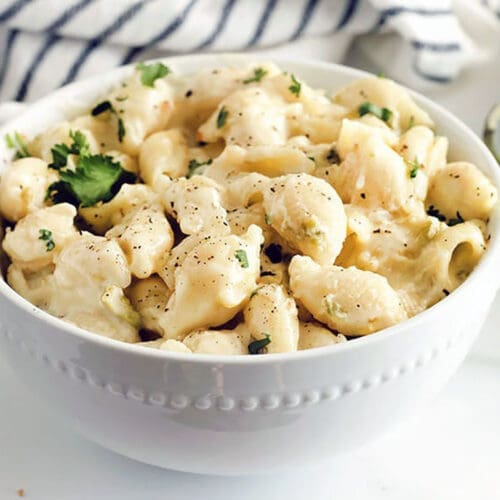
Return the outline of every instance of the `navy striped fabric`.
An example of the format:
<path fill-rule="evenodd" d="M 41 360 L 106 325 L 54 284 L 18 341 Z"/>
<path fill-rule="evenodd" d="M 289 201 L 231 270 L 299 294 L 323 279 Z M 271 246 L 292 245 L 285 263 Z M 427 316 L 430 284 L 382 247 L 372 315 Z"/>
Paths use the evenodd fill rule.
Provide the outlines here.
<path fill-rule="evenodd" d="M 79 70 L 85 63 L 89 56 L 101 46 L 110 36 L 121 28 L 125 24 L 129 21 L 132 20 L 137 13 L 144 5 L 144 1 L 138 1 L 124 11 L 110 24 L 102 31 L 96 34 L 96 36 L 86 43 L 81 52 L 77 56 L 74 62 L 62 82 L 63 85 L 73 81 L 77 75 Z"/>
<path fill-rule="evenodd" d="M 335 31 L 339 31 L 343 29 L 349 23 L 355 12 L 358 6 L 358 0 L 347 0 L 346 7 L 344 11 L 341 19 L 335 28 Z"/>
<path fill-rule="evenodd" d="M 402 14 L 416 14 L 420 16 L 448 16 L 453 15 L 452 9 L 448 8 L 443 9 L 439 8 L 430 9 L 426 8 L 407 7 L 400 6 L 396 7 L 383 10 L 380 14 L 380 18 L 377 24 L 374 29 L 374 31 L 380 30 L 386 23 L 390 18 L 398 16 Z"/>
<path fill-rule="evenodd" d="M 226 1 L 220 13 L 218 21 L 210 35 L 200 44 L 195 47 L 195 51 L 200 51 L 209 47 L 213 44 L 222 31 L 226 25 L 237 0 L 226 0 Z"/>
<path fill-rule="evenodd" d="M 165 28 L 161 30 L 158 34 L 154 36 L 143 45 L 135 46 L 131 48 L 121 62 L 121 64 L 127 64 L 136 59 L 138 55 L 148 49 L 155 46 L 155 45 L 163 40 L 168 39 L 176 30 L 180 28 L 194 6 L 197 0 L 191 0 L 180 13 L 168 22 Z"/>
<path fill-rule="evenodd" d="M 297 40 L 303 33 L 307 27 L 313 13 L 318 3 L 318 0 L 308 0 L 308 1 L 300 18 L 299 24 L 296 30 L 290 39 L 290 41 Z"/>
<path fill-rule="evenodd" d="M 29 3 L 29 0 L 17 0 L 9 5 L 3 12 L 0 12 L 0 22 L 4 22 L 9 20 L 9 19 L 17 14 L 25 5 Z"/>
<path fill-rule="evenodd" d="M 255 46 L 259 41 L 274 10 L 278 0 L 268 0 L 261 14 L 253 36 L 248 43 L 245 48 L 251 48 Z"/>
<path fill-rule="evenodd" d="M 49 9 L 43 0 L 4 0 L 0 12 L 0 32 L 4 41 L 0 48 L 0 100 L 31 100 L 61 85 L 98 72 L 111 66 L 127 63 L 151 56 L 214 50 L 240 50 L 277 46 L 306 38 L 335 36 L 342 32 L 350 37 L 361 34 L 396 32 L 402 39 L 411 56 L 411 66 L 418 77 L 429 81 L 444 82 L 456 76 L 460 68 L 460 56 L 471 49 L 470 41 L 461 29 L 451 9 L 451 0 L 421 1 L 411 0 L 160 0 L 112 2 L 108 0 L 52 0 Z M 487 4 L 489 0 L 476 0 Z"/>
<path fill-rule="evenodd" d="M 500 1 L 498 0 L 481 0 L 482 5 L 492 11 L 493 11 L 496 16 L 500 18 Z"/>
<path fill-rule="evenodd" d="M 79 12 L 83 8 L 89 4 L 91 0 L 81 0 L 80 2 L 70 7 L 65 11 L 46 28 L 48 35 L 45 42 L 34 56 L 32 64 L 26 72 L 17 92 L 15 99 L 21 101 L 25 98 L 31 81 L 39 66 L 43 61 L 46 54 L 54 44 L 58 43 L 61 39 L 61 37 L 52 33 L 65 24 Z"/>

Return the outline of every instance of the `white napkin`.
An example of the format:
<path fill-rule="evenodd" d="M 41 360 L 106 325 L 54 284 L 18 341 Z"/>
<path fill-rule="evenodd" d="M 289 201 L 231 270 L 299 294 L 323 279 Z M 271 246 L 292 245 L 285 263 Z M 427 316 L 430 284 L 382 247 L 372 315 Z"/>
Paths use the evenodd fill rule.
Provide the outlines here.
<path fill-rule="evenodd" d="M 341 62 L 353 38 L 357 37 L 368 54 L 388 76 L 394 76 L 414 87 L 436 82 L 441 85 L 457 77 L 465 66 L 487 57 L 481 45 L 484 25 L 492 26 L 500 24 L 495 13 L 499 8 L 497 0 L 464 0 L 475 13 L 472 32 L 469 17 L 462 22 L 450 0 L 153 0 L 146 1 L 124 0 L 117 2 L 106 0 L 5 0 L 0 8 L 0 100 L 30 101 L 43 95 L 63 84 L 92 75 L 124 63 L 155 56 L 204 51 L 234 51 L 278 48 L 288 53 Z"/>

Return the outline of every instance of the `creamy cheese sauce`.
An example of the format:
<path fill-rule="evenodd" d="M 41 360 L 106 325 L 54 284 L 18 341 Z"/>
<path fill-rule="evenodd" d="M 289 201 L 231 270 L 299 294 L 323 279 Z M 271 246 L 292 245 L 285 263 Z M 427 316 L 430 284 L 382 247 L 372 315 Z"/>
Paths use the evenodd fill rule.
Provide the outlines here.
<path fill-rule="evenodd" d="M 436 134 L 432 118 L 414 103 L 406 91 L 388 79 L 375 77 L 358 80 L 329 96 L 268 62 L 252 66 L 205 71 L 182 77 L 157 65 L 146 79 L 143 66 L 83 115 L 54 126 L 28 141 L 20 133 L 12 143 L 20 152 L 0 177 L 0 211 L 5 227 L 2 247 L 9 260 L 7 279 L 10 286 L 29 301 L 53 315 L 101 335 L 146 347 L 178 352 L 238 355 L 297 351 L 345 342 L 346 338 L 370 334 L 407 319 L 443 299 L 466 279 L 485 251 L 489 240 L 488 218 L 497 200 L 496 188 L 471 162 L 447 162 L 448 140 Z"/>

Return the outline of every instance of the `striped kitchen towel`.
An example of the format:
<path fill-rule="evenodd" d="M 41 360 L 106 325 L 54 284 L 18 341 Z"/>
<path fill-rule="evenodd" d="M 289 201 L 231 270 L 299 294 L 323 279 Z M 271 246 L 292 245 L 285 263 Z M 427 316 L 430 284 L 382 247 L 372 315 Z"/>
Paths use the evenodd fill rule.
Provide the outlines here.
<path fill-rule="evenodd" d="M 303 46 L 308 57 L 341 61 L 352 39 L 358 36 L 388 76 L 394 76 L 394 61 L 407 64 L 406 79 L 414 78 L 413 86 L 422 81 L 443 83 L 455 78 L 463 68 L 476 58 L 479 49 L 460 24 L 452 7 L 453 0 L 111 0 L 0 0 L 0 101 L 31 101 L 66 83 L 98 73 L 111 67 L 151 57 L 205 51 L 225 51 L 260 50 L 268 48 Z M 492 16 L 498 7 L 496 0 L 470 0 Z M 306 45 L 315 41 L 317 45 Z"/>

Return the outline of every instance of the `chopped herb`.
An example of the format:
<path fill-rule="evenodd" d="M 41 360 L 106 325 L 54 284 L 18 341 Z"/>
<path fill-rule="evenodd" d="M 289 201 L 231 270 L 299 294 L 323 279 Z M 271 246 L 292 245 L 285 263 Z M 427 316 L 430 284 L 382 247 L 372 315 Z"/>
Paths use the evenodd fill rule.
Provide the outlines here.
<path fill-rule="evenodd" d="M 158 79 L 164 77 L 170 73 L 170 69 L 166 66 L 160 62 L 147 65 L 149 64 L 140 63 L 137 68 L 141 73 L 141 83 L 145 86 L 154 87 L 154 82 Z"/>
<path fill-rule="evenodd" d="M 247 255 L 246 251 L 242 249 L 238 249 L 235 253 L 235 256 L 240 263 L 240 264 L 242 268 L 248 268 L 249 264 Z"/>
<path fill-rule="evenodd" d="M 291 76 L 292 84 L 288 87 L 289 91 L 297 97 L 301 96 L 300 95 L 301 89 L 301 83 L 295 78 L 294 74 L 291 74 Z"/>
<path fill-rule="evenodd" d="M 11 135 L 7 134 L 5 136 L 5 141 L 9 149 L 13 149 L 17 146 L 16 145 L 14 141 L 10 136 Z M 14 133 L 17 134 L 17 133 L 18 132 Z"/>
<path fill-rule="evenodd" d="M 106 202 L 112 199 L 124 183 L 135 183 L 136 175 L 123 169 L 120 163 L 113 160 L 110 156 L 98 155 L 90 155 L 86 156 L 80 156 L 74 171 L 59 169 L 60 180 L 53 183 L 48 187 L 47 196 L 55 203 L 67 202 L 76 206 L 87 207 L 94 205 L 100 201 Z"/>
<path fill-rule="evenodd" d="M 339 155 L 335 148 L 331 148 L 328 153 L 326 157 L 326 160 L 331 164 L 339 164 L 341 160 L 340 159 Z"/>
<path fill-rule="evenodd" d="M 413 114 L 410 118 L 409 122 L 408 129 L 410 129 L 414 126 L 415 122 L 415 120 Z"/>
<path fill-rule="evenodd" d="M 384 71 L 383 73 L 382 71 L 378 73 L 377 76 L 379 78 L 384 78 L 386 77 L 384 73 Z"/>
<path fill-rule="evenodd" d="M 314 157 L 310 156 L 308 156 L 309 159 L 315 163 L 316 161 Z"/>
<path fill-rule="evenodd" d="M 464 220 L 458 210 L 456 213 L 456 218 L 450 218 L 447 224 L 449 225 L 447 226 L 454 226 L 458 224 L 460 224 L 464 222 Z"/>
<path fill-rule="evenodd" d="M 70 148 L 65 144 L 56 144 L 51 148 L 52 158 L 52 162 L 47 167 L 58 170 L 63 167 L 67 164 L 67 158 L 70 153 Z"/>
<path fill-rule="evenodd" d="M 28 157 L 30 156 L 28 149 L 24 141 L 18 132 L 14 132 L 12 137 L 8 134 L 5 135 L 5 139 L 8 149 L 16 149 L 15 158 L 18 159 Z"/>
<path fill-rule="evenodd" d="M 430 216 L 436 217 L 438 220 L 442 222 L 446 221 L 446 217 L 442 214 L 439 211 L 439 210 L 432 205 L 431 204 L 427 210 L 427 214 Z"/>
<path fill-rule="evenodd" d="M 450 293 L 448 290 L 443 288 L 442 291 L 445 296 L 448 296 Z"/>
<path fill-rule="evenodd" d="M 258 68 L 254 69 L 254 76 L 246 79 L 247 80 L 243 80 L 243 83 L 246 84 L 254 82 L 259 82 L 268 72 L 262 68 Z"/>
<path fill-rule="evenodd" d="M 265 223 L 267 224 L 271 224 L 271 219 L 269 215 L 270 214 L 265 213 L 264 215 Z"/>
<path fill-rule="evenodd" d="M 128 98 L 128 96 L 117 96 L 116 99 L 116 101 L 121 102 L 126 101 Z"/>
<path fill-rule="evenodd" d="M 113 109 L 113 107 L 110 101 L 106 100 L 99 103 L 91 110 L 91 115 L 93 116 L 97 116 L 105 112 Z"/>
<path fill-rule="evenodd" d="M 318 242 L 324 235 L 324 231 L 321 230 L 314 218 L 309 218 L 302 223 L 301 226 L 302 233 L 305 238 L 309 238 L 316 242 Z"/>
<path fill-rule="evenodd" d="M 52 233 L 50 230 L 46 229 L 40 229 L 39 232 L 39 240 L 45 241 L 46 245 L 46 250 L 47 252 L 51 251 L 55 248 L 55 244 L 52 238 Z"/>
<path fill-rule="evenodd" d="M 387 108 L 383 107 L 382 108 L 370 102 L 365 102 L 359 106 L 358 111 L 360 117 L 370 113 L 376 116 L 382 120 L 388 122 L 392 115 L 392 111 Z"/>
<path fill-rule="evenodd" d="M 248 346 L 248 352 L 252 355 L 261 354 L 264 352 L 264 348 L 271 343 L 271 338 L 269 334 L 263 333 L 264 337 L 263 339 L 258 340 L 251 342 Z"/>
<path fill-rule="evenodd" d="M 203 174 L 204 171 L 206 166 L 210 165 L 212 163 L 212 159 L 210 159 L 204 162 L 200 162 L 195 159 L 191 159 L 188 165 L 188 172 L 186 176 L 188 178 L 190 178 L 195 175 L 199 175 Z"/>
<path fill-rule="evenodd" d="M 418 161 L 416 157 L 413 162 L 406 160 L 405 161 L 408 165 L 410 167 L 409 176 L 412 179 L 416 177 L 419 169 L 421 168 L 421 164 Z"/>
<path fill-rule="evenodd" d="M 123 121 L 121 117 L 117 117 L 118 129 L 118 134 L 119 142 L 121 143 L 126 133 L 125 127 Z"/>
<path fill-rule="evenodd" d="M 216 120 L 217 126 L 218 129 L 222 128 L 225 124 L 228 116 L 228 112 L 225 107 L 223 105 L 219 112 Z"/>
<path fill-rule="evenodd" d="M 250 295 L 250 299 L 257 295 L 261 287 L 257 287 L 259 288 L 254 289 Z"/>
<path fill-rule="evenodd" d="M 47 167 L 58 170 L 66 166 L 68 155 L 73 154 L 73 155 L 88 156 L 91 154 L 90 147 L 84 134 L 77 130 L 73 132 L 70 129 L 69 136 L 73 141 L 70 146 L 63 143 L 54 145 L 51 150 L 53 161 Z"/>
<path fill-rule="evenodd" d="M 266 255 L 273 264 L 281 263 L 283 258 L 282 253 L 282 249 L 281 245 L 272 243 L 264 250 L 265 255 Z"/>
<path fill-rule="evenodd" d="M 326 307 L 327 313 L 331 316 L 335 316 L 339 318 L 346 318 L 347 314 L 343 309 L 338 303 L 334 301 L 334 299 L 333 295 L 329 294 L 324 297 L 324 302 Z"/>
<path fill-rule="evenodd" d="M 92 116 L 97 116 L 107 111 L 109 111 L 116 116 L 117 120 L 118 132 L 118 138 L 120 143 L 121 143 L 126 133 L 125 127 L 122 118 L 118 116 L 116 111 L 109 100 L 106 100 L 96 105 L 91 111 Z"/>
<path fill-rule="evenodd" d="M 73 142 L 72 147 L 71 145 L 72 150 L 72 154 L 77 154 L 81 156 L 86 156 L 90 155 L 90 145 L 88 144 L 86 136 L 82 132 L 78 130 L 74 131 L 74 132 L 70 130 L 69 135 Z"/>

